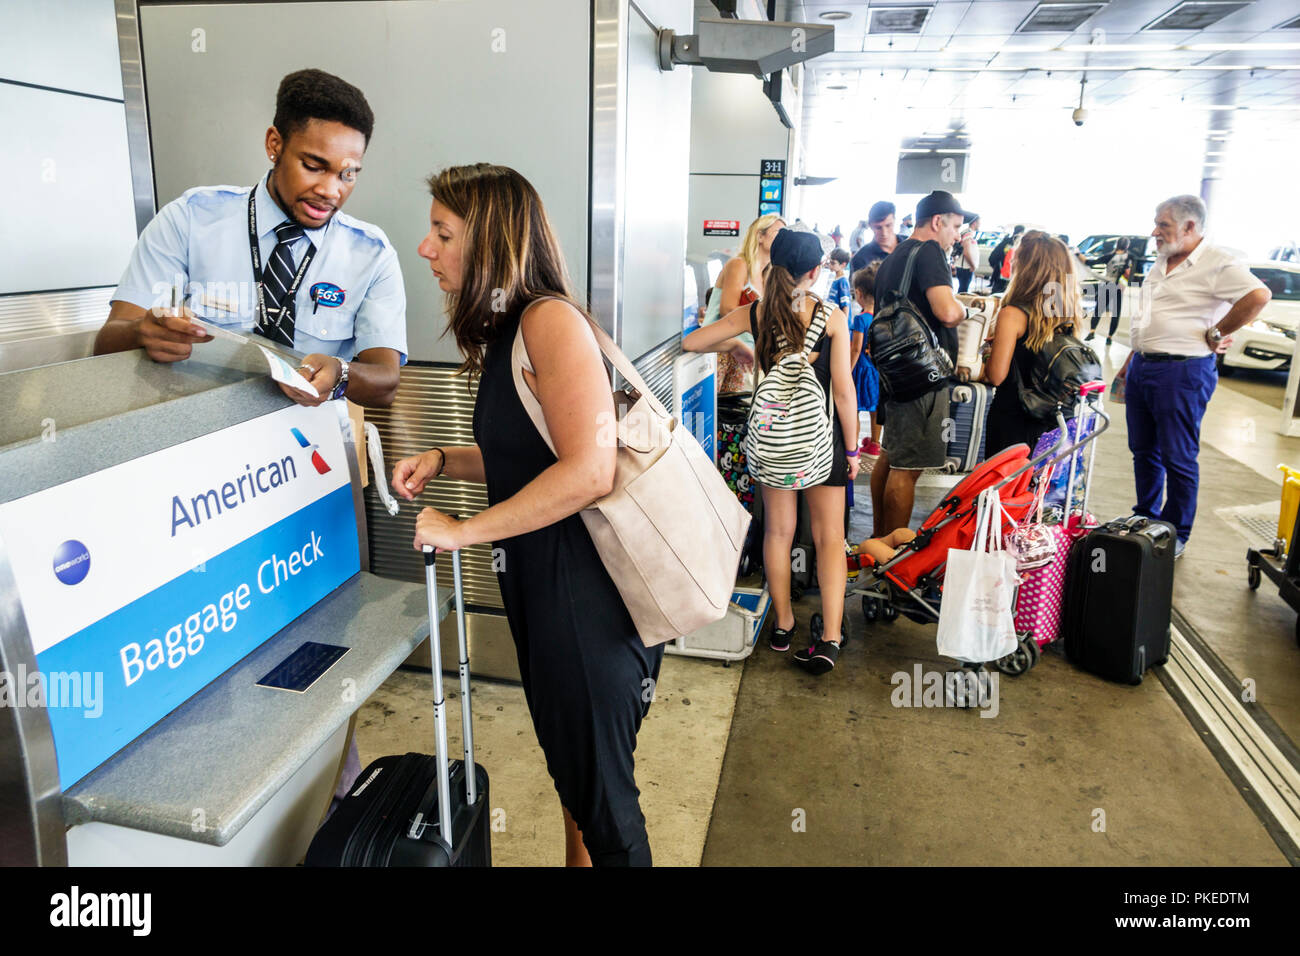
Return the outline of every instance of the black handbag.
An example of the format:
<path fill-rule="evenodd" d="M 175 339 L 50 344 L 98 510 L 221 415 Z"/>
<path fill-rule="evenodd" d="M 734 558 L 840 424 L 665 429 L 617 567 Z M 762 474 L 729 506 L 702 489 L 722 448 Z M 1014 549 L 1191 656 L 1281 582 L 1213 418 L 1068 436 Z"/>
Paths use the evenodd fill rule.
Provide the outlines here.
<path fill-rule="evenodd" d="M 908 255 L 900 289 L 889 290 L 882 298 L 885 304 L 875 315 L 867 332 L 871 359 L 879 374 L 882 391 L 887 399 L 894 402 L 912 401 L 943 387 L 954 371 L 952 360 L 926 319 L 919 312 L 908 296 L 912 280 L 914 261 L 921 248 L 919 242 Z"/>

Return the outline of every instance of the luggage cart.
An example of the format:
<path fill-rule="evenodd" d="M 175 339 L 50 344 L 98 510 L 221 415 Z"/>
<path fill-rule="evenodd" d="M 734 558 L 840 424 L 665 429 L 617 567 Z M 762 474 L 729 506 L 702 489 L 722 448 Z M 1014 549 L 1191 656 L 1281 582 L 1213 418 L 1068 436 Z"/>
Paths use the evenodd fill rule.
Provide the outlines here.
<path fill-rule="evenodd" d="M 1298 513 L 1292 531 L 1290 540 L 1294 544 L 1287 550 L 1280 539 L 1269 549 L 1247 549 L 1247 583 L 1252 590 L 1258 590 L 1265 575 L 1278 587 L 1279 596 L 1294 610 L 1300 613 L 1300 547 L 1295 544 L 1300 528 L 1300 513 Z M 1300 646 L 1300 617 L 1298 615 L 1295 634 L 1296 642 Z"/>

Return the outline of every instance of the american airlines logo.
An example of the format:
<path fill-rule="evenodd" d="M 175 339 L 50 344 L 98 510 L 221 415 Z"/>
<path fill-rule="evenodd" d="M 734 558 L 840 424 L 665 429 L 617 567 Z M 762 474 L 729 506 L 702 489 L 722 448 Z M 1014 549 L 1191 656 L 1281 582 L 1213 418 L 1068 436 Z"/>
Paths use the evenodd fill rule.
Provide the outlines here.
<path fill-rule="evenodd" d="M 298 478 L 297 466 L 292 455 L 286 455 L 280 459 L 271 461 L 255 469 L 251 464 L 245 464 L 245 472 L 217 487 L 210 488 L 187 499 L 175 494 L 172 500 L 171 536 L 175 537 L 179 529 L 186 527 L 193 528 L 243 504 Z M 310 442 L 300 429 L 293 426 L 290 430 L 299 447 L 309 451 L 312 464 L 319 475 L 327 474 L 332 470 L 317 450 L 319 446 Z"/>

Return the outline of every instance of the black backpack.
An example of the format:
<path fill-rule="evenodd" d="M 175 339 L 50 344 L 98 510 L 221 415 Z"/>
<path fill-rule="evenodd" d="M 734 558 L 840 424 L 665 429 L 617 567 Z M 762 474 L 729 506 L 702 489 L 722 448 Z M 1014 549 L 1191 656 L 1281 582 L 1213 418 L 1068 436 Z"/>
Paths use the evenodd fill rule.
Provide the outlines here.
<path fill-rule="evenodd" d="M 926 318 L 920 314 L 908 295 L 911 286 L 914 261 L 922 246 L 919 242 L 908 255 L 900 289 L 890 290 L 880 297 L 884 304 L 875 314 L 867 333 L 871 360 L 878 372 L 885 397 L 894 402 L 909 402 L 944 386 L 955 370 L 950 356 L 942 346 Z"/>
<path fill-rule="evenodd" d="M 1061 407 L 1068 419 L 1070 410 L 1078 400 L 1080 387 L 1089 382 L 1101 380 L 1103 376 L 1101 363 L 1096 353 L 1070 333 L 1058 331 L 1041 350 L 1031 352 L 1033 361 L 1027 376 L 1020 376 L 1018 383 L 1019 400 L 1026 414 L 1039 422 L 1054 423 L 1057 407 Z"/>

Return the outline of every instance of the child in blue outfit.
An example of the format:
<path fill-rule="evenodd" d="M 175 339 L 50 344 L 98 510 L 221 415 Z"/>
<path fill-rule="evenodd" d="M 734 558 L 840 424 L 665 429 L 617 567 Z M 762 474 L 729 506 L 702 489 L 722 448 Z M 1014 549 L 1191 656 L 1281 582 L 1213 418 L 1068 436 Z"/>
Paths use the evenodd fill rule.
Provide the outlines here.
<path fill-rule="evenodd" d="M 877 407 L 879 399 L 879 378 L 878 373 L 865 348 L 866 334 L 873 317 L 874 307 L 874 284 L 879 261 L 875 261 L 852 274 L 852 296 L 858 307 L 858 315 L 850 317 L 851 347 L 854 358 L 853 375 L 858 397 L 859 411 L 869 412 L 871 424 L 869 437 L 863 440 L 860 450 L 862 456 L 872 459 L 877 458 L 881 452 L 880 440 L 883 424 L 878 418 Z"/>

